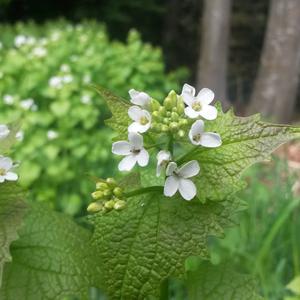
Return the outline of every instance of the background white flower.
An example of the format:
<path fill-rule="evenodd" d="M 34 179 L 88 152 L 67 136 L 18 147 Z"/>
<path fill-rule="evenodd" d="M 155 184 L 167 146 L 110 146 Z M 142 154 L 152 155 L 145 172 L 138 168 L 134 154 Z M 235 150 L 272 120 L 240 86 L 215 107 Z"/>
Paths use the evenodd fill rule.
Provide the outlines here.
<path fill-rule="evenodd" d="M 143 92 L 136 91 L 135 89 L 131 89 L 130 91 L 129 89 L 129 94 L 131 99 L 130 100 L 132 104 L 138 105 L 144 108 L 145 108 L 149 107 L 151 99 L 151 98 L 147 93 Z"/>
<path fill-rule="evenodd" d="M 9 135 L 10 131 L 7 125 L 4 124 L 0 124 L 0 140 L 5 138 Z"/>
<path fill-rule="evenodd" d="M 195 88 L 187 84 L 183 86 L 181 97 L 182 96 L 184 101 L 187 106 L 185 109 L 185 113 L 188 117 L 193 118 L 203 117 L 203 118 L 208 120 L 212 120 L 216 119 L 217 115 L 217 110 L 214 106 L 210 105 L 214 98 L 214 93 L 210 89 L 206 88 L 201 89 L 197 96 L 195 98 Z"/>
<path fill-rule="evenodd" d="M 56 139 L 58 137 L 58 133 L 57 132 L 53 130 L 49 130 L 47 133 L 47 138 L 50 140 Z"/>
<path fill-rule="evenodd" d="M 0 156 L 0 183 L 3 183 L 5 180 L 10 181 L 15 181 L 18 179 L 18 175 L 15 173 L 11 171 L 13 167 L 13 163 L 11 159 L 8 157 L 4 157 Z"/>
<path fill-rule="evenodd" d="M 8 105 L 12 105 L 14 102 L 14 97 L 11 95 L 6 94 L 5 96 L 4 94 L 3 101 L 4 103 Z"/>
<path fill-rule="evenodd" d="M 24 131 L 21 130 L 17 132 L 16 135 L 16 139 L 19 141 L 23 141 L 24 137 Z"/>
<path fill-rule="evenodd" d="M 47 50 L 45 48 L 41 47 L 37 47 L 33 49 L 33 52 L 32 52 L 35 57 L 45 57 L 47 54 Z"/>
<path fill-rule="evenodd" d="M 128 128 L 128 131 L 131 132 L 136 132 L 143 133 L 147 131 L 150 128 L 151 124 L 151 116 L 149 112 L 140 108 L 141 107 L 135 106 L 133 106 L 129 108 L 128 113 L 129 117 L 134 121 Z"/>
<path fill-rule="evenodd" d="M 182 197 L 186 200 L 190 200 L 194 198 L 197 192 L 195 184 L 189 178 L 197 175 L 200 171 L 200 167 L 197 161 L 193 160 L 185 164 L 178 168 L 176 163 L 174 162 L 169 163 L 166 172 L 167 178 L 165 182 L 164 189 L 164 196 L 171 197 L 179 190 Z"/>
<path fill-rule="evenodd" d="M 212 148 L 221 146 L 222 142 L 220 135 L 216 133 L 210 132 L 205 132 L 205 126 L 203 121 L 201 120 L 197 120 L 197 121 L 193 123 L 189 132 L 189 137 L 192 144 L 196 145 L 200 145 L 204 147 L 207 147 Z"/>
<path fill-rule="evenodd" d="M 49 84 L 51 87 L 59 89 L 60 88 L 63 86 L 62 82 L 62 78 L 57 76 L 55 76 L 51 78 L 50 77 Z"/>
<path fill-rule="evenodd" d="M 14 42 L 16 47 L 20 47 L 25 44 L 26 44 L 27 40 L 26 36 L 22 35 L 18 35 L 17 37 L 16 35 Z"/>
<path fill-rule="evenodd" d="M 113 143 L 112 148 L 112 153 L 119 155 L 125 156 L 120 162 L 118 166 L 120 171 L 130 171 L 134 167 L 136 163 L 142 167 L 146 166 L 149 161 L 149 156 L 148 152 L 144 149 L 143 144 L 143 138 L 140 134 L 132 132 L 128 134 L 128 141 L 120 141 Z"/>
<path fill-rule="evenodd" d="M 171 158 L 171 153 L 168 151 L 162 150 L 158 152 L 157 157 L 157 162 L 156 175 L 157 177 L 160 176 L 162 168 L 163 168 L 170 162 Z"/>
<path fill-rule="evenodd" d="M 35 104 L 34 100 L 30 98 L 31 99 L 26 99 L 21 101 L 20 104 L 21 108 L 25 109 L 23 110 L 28 110 Z"/>

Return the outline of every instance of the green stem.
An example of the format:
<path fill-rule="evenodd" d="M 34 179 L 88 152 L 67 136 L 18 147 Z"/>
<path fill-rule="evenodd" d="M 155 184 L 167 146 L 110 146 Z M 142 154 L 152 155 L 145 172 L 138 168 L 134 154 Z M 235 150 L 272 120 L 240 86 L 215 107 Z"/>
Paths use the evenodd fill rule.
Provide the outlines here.
<path fill-rule="evenodd" d="M 150 186 L 152 187 L 147 187 L 131 191 L 127 193 L 125 193 L 125 197 L 127 197 L 127 198 L 143 194 L 153 192 L 161 192 L 163 191 L 163 187 L 161 186 Z"/>
<path fill-rule="evenodd" d="M 192 154 L 194 154 L 192 153 L 198 149 L 196 148 L 192 148 L 190 151 L 183 155 L 178 159 L 177 158 L 177 163 L 180 164 L 184 161 L 186 160 L 186 158 Z"/>
<path fill-rule="evenodd" d="M 168 149 L 172 156 L 173 156 L 174 148 L 174 139 L 172 133 L 170 133 L 169 136 Z"/>

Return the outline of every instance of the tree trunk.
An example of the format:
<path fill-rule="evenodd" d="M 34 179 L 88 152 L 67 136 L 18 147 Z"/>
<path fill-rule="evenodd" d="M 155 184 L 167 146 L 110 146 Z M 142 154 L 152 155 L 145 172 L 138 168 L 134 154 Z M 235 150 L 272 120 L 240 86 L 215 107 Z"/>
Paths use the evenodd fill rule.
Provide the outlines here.
<path fill-rule="evenodd" d="M 224 107 L 228 108 L 227 95 L 227 68 L 230 25 L 231 5 L 231 0 L 204 0 L 204 10 L 202 22 L 200 22 L 202 27 L 202 35 L 199 59 L 196 79 L 198 88 L 207 87 L 215 91 L 216 99 L 222 101 Z"/>
<path fill-rule="evenodd" d="M 267 29 L 263 48 L 261 56 L 260 68 L 255 82 L 250 104 L 249 109 L 249 113 L 260 112 L 266 117 L 272 118 L 280 122 L 287 122 L 291 120 L 295 106 L 297 91 L 299 80 L 300 54 L 300 0 L 271 0 Z"/>

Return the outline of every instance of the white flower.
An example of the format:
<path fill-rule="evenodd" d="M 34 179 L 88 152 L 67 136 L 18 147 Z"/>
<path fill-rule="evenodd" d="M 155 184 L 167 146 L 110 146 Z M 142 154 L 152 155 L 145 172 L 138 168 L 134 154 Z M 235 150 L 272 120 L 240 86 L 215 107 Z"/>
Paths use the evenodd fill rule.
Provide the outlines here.
<path fill-rule="evenodd" d="M 8 105 L 12 105 L 14 102 L 14 97 L 10 95 L 4 95 L 3 100 L 4 103 Z"/>
<path fill-rule="evenodd" d="M 131 99 L 130 100 L 132 104 L 138 105 L 144 108 L 145 108 L 149 107 L 151 99 L 151 98 L 147 93 L 143 92 L 136 91 L 135 89 L 131 89 L 130 91 L 129 89 L 129 94 Z"/>
<path fill-rule="evenodd" d="M 21 130 L 17 132 L 16 135 L 16 139 L 20 141 L 23 141 L 24 137 L 24 132 Z"/>
<path fill-rule="evenodd" d="M 55 76 L 51 78 L 50 77 L 49 84 L 50 86 L 54 88 L 58 88 L 57 89 L 61 88 L 63 84 L 62 83 L 62 78 L 58 77 L 59 76 Z"/>
<path fill-rule="evenodd" d="M 221 146 L 222 142 L 220 135 L 216 133 L 212 132 L 205 132 L 204 129 L 204 122 L 201 120 L 197 120 L 197 121 L 193 123 L 189 132 L 189 137 L 192 144 L 196 145 L 200 145 L 204 147 L 207 147 L 212 148 Z"/>
<path fill-rule="evenodd" d="M 49 130 L 47 133 L 47 138 L 50 140 L 56 139 L 58 137 L 58 133 L 57 132 L 53 130 Z"/>
<path fill-rule="evenodd" d="M 143 138 L 140 134 L 131 132 L 128 135 L 128 141 L 120 141 L 113 143 L 112 148 L 112 153 L 125 156 L 119 163 L 118 167 L 120 171 L 130 171 L 134 167 L 137 162 L 139 166 L 143 167 L 147 165 L 149 161 L 149 156 L 148 152 L 144 149 L 143 144 Z"/>
<path fill-rule="evenodd" d="M 187 84 L 184 84 L 181 95 L 184 101 L 187 106 L 185 109 L 185 113 L 188 117 L 193 118 L 203 117 L 203 118 L 208 120 L 212 120 L 216 119 L 217 115 L 217 109 L 213 106 L 209 104 L 213 101 L 214 97 L 214 93 L 210 89 L 206 88 L 201 89 L 197 96 L 195 96 L 195 88 Z"/>
<path fill-rule="evenodd" d="M 4 124 L 0 124 L 0 140 L 5 138 L 9 135 L 10 131 L 8 127 L 6 127 L 8 126 Z"/>
<path fill-rule="evenodd" d="M 90 104 L 91 102 L 91 96 L 87 95 L 83 95 L 81 98 L 81 103 L 86 104 Z"/>
<path fill-rule="evenodd" d="M 171 153 L 168 151 L 162 150 L 158 152 L 157 157 L 157 162 L 156 175 L 157 177 L 160 176 L 162 168 L 164 167 L 170 162 L 171 158 Z"/>
<path fill-rule="evenodd" d="M 197 161 L 193 160 L 185 164 L 178 168 L 176 163 L 174 162 L 169 163 L 166 172 L 167 178 L 164 187 L 164 195 L 168 197 L 172 197 L 178 190 L 183 198 L 186 200 L 190 200 L 194 198 L 196 194 L 196 187 L 194 183 L 189 178 L 197 175 L 200 171 L 200 167 Z"/>
<path fill-rule="evenodd" d="M 151 124 L 151 116 L 149 112 L 140 108 L 141 107 L 135 106 L 133 106 L 129 108 L 128 113 L 129 117 L 134 121 L 128 128 L 128 131 L 131 132 L 136 132 L 143 133 L 147 131 L 150 128 Z"/>
<path fill-rule="evenodd" d="M 45 48 L 41 47 L 37 47 L 33 49 L 33 54 L 36 58 L 37 57 L 41 58 L 46 56 L 47 54 L 47 50 Z"/>
<path fill-rule="evenodd" d="M 18 35 L 17 37 L 16 35 L 14 42 L 16 47 L 20 47 L 25 44 L 26 44 L 27 40 L 26 36 L 22 35 Z"/>
<path fill-rule="evenodd" d="M 30 98 L 31 99 L 22 100 L 20 103 L 21 108 L 25 109 L 23 110 L 28 110 L 34 106 L 35 104 L 34 100 Z"/>
<path fill-rule="evenodd" d="M 10 181 L 15 181 L 18 179 L 18 175 L 10 170 L 14 167 L 13 164 L 12 160 L 8 157 L 4 157 L 0 156 L 0 183 L 3 183 L 5 180 Z"/>

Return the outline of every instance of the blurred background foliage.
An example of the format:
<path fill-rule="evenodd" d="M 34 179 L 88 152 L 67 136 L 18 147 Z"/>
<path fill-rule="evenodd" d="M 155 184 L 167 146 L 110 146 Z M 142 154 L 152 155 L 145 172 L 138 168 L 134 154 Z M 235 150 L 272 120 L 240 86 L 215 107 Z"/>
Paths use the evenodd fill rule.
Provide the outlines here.
<path fill-rule="evenodd" d="M 126 98 L 129 87 L 143 90 L 160 100 L 171 88 L 179 92 L 183 81 L 199 85 L 199 52 L 205 46 L 202 40 L 205 4 L 218 0 L 150 0 L 146 1 L 130 0 L 109 1 L 105 0 L 42 1 L 32 0 L 0 0 L 0 124 L 19 120 L 22 124 L 14 158 L 20 161 L 21 183 L 30 190 L 29 198 L 33 201 L 49 202 L 56 209 L 78 217 L 85 213 L 86 204 L 90 201 L 90 193 L 95 188 L 89 176 L 107 177 L 113 175 L 115 163 L 110 151 L 113 132 L 104 126 L 104 121 L 109 115 L 107 108 L 95 91 L 90 87 L 91 83 L 99 84 Z M 245 175 L 249 182 L 249 187 L 241 196 L 249 204 L 249 209 L 241 213 L 240 226 L 228 230 L 224 240 L 211 239 L 212 262 L 216 264 L 229 259 L 241 270 L 253 274 L 259 279 L 261 290 L 266 299 L 298 299 L 286 286 L 300 275 L 300 182 L 299 177 L 300 147 L 296 144 L 287 145 L 288 150 L 278 153 L 274 163 L 254 167 Z M 246 114 L 259 69 L 262 49 L 264 44 L 271 4 L 287 5 L 285 0 L 271 0 L 235 1 L 226 0 L 231 6 L 229 47 L 226 77 L 228 98 L 239 114 Z M 186 300 L 186 291 L 179 281 L 170 280 L 169 299 Z M 299 100 L 293 108 L 293 121 L 298 121 Z M 92 291 L 91 299 L 103 299 L 100 292 Z M 282 101 L 288 101 L 290 93 L 286 94 Z M 287 116 L 283 121 L 290 122 L 291 118 Z M 294 79 L 284 74 L 288 81 Z M 221 56 L 224 50 L 218 48 Z M 290 59 L 288 54 L 284 59 Z"/>

